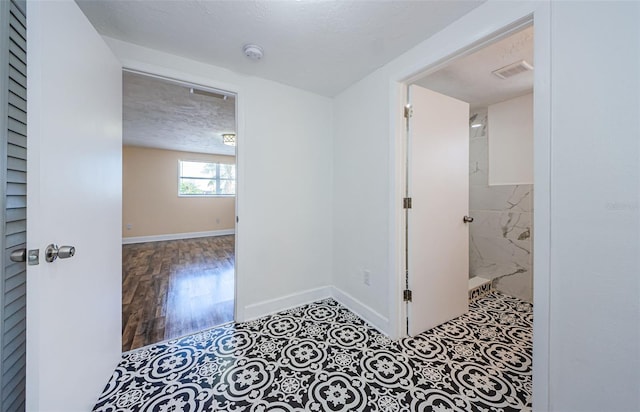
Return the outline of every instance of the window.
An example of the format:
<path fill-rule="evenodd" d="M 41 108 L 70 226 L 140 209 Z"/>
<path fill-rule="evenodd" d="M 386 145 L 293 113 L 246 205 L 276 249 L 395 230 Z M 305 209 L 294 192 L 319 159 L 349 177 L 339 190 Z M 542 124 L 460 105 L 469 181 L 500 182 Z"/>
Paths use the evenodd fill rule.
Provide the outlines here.
<path fill-rule="evenodd" d="M 235 195 L 235 164 L 228 164 L 190 161 L 179 161 L 179 196 L 231 196 Z"/>

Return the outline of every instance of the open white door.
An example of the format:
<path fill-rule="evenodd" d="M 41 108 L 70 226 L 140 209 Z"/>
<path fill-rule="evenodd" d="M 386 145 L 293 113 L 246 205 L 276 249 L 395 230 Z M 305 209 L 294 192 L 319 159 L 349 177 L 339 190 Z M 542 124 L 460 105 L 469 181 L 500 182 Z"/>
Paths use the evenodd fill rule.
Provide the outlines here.
<path fill-rule="evenodd" d="M 40 249 L 40 263 L 27 270 L 27 364 L 26 399 L 28 411 L 89 411 L 112 373 L 120 357 L 121 341 L 121 66 L 74 1 L 54 1 L 29 1 L 27 10 L 28 70 L 28 206 L 27 249 Z M 50 243 L 76 246 L 75 256 L 50 263 L 45 261 L 44 250 Z"/>
<path fill-rule="evenodd" d="M 408 179 L 412 207 L 408 213 L 408 286 L 412 293 L 412 301 L 408 303 L 408 335 L 413 336 L 468 312 L 468 229 L 462 218 L 468 213 L 468 166 L 469 136 L 468 129 L 469 107 L 466 103 L 412 84 L 409 88 L 409 97 L 413 110 L 410 120 L 408 143 L 409 164 Z"/>

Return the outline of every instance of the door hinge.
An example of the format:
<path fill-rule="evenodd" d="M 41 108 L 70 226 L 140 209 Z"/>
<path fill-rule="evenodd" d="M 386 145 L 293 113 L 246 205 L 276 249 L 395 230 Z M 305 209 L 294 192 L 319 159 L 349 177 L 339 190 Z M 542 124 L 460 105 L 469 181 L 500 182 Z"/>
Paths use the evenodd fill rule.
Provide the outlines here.
<path fill-rule="evenodd" d="M 407 302 L 411 302 L 412 300 L 412 291 L 408 289 L 407 289 L 403 291 L 403 301 Z"/>
<path fill-rule="evenodd" d="M 403 198 L 403 208 L 406 209 L 411 209 L 412 207 L 412 198 L 408 197 L 407 198 Z"/>
<path fill-rule="evenodd" d="M 413 109 L 411 105 L 409 104 L 408 104 L 404 106 L 404 116 L 405 118 L 409 118 L 412 117 L 413 113 Z"/>

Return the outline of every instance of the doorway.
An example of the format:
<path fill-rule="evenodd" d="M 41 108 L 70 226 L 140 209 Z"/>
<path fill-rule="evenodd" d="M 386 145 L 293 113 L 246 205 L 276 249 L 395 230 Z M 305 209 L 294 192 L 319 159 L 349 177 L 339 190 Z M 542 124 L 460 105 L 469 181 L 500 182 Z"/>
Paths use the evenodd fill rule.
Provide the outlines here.
<path fill-rule="evenodd" d="M 533 46 L 533 24 L 528 24 L 497 36 L 472 53 L 456 57 L 422 75 L 415 76 L 408 83 L 469 103 L 470 107 L 467 118 L 469 159 L 468 166 L 468 192 L 465 219 L 469 218 L 468 276 L 469 280 L 468 289 L 456 289 L 456 296 L 475 291 L 474 297 L 492 288 L 500 292 L 531 303 L 533 299 L 533 94 L 534 75 Z M 409 302 L 406 309 L 407 319 L 407 331 L 411 329 L 411 311 Z M 411 273 L 406 280 L 406 289 L 411 290 Z M 415 271 L 408 259 L 405 267 Z M 407 247 L 408 256 L 412 255 L 410 242 Z M 445 180 L 448 176 L 444 174 L 437 177 Z M 441 233 L 439 238 L 444 239 L 448 234 Z M 450 319 L 456 316 L 452 313 Z"/>
<path fill-rule="evenodd" d="M 122 348 L 123 352 L 193 333 L 234 320 L 235 296 L 236 138 L 236 93 L 125 70 L 123 76 L 123 218 Z"/>

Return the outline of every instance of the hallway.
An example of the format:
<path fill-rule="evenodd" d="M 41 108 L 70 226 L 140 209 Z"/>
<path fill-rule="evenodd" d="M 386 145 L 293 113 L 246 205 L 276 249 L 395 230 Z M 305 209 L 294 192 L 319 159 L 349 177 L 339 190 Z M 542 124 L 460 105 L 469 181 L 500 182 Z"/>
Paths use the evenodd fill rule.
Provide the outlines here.
<path fill-rule="evenodd" d="M 521 411 L 531 409 L 532 379 L 532 304 L 495 292 L 470 304 L 469 313 L 413 338 L 392 342 L 331 298 L 245 323 L 229 324 L 165 343 L 144 348 L 124 355 L 93 411 L 127 410 L 242 411 L 382 411 L 387 412 L 441 410 L 465 411 L 486 410 Z"/>

